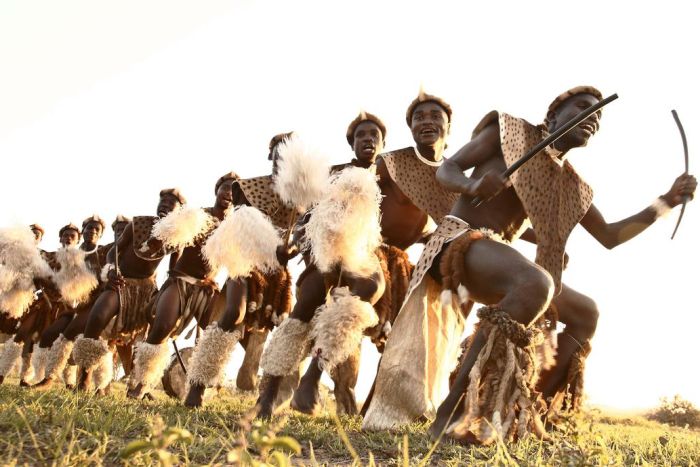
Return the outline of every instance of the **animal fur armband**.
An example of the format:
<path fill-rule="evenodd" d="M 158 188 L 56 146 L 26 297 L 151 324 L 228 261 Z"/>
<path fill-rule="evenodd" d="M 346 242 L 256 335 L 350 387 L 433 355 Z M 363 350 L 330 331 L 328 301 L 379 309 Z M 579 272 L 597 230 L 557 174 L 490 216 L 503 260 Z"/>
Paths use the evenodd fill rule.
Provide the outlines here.
<path fill-rule="evenodd" d="M 655 220 L 668 214 L 672 209 L 668 204 L 664 198 L 658 197 L 649 207 L 654 211 L 655 215 Z"/>

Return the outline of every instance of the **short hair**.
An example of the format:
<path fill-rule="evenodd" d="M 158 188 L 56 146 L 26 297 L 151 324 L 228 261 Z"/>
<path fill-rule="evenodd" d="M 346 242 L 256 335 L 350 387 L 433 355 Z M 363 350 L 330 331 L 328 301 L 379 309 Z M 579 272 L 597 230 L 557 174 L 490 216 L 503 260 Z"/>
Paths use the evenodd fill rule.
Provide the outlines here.
<path fill-rule="evenodd" d="M 419 105 L 426 102 L 433 102 L 439 105 L 446 113 L 448 118 L 448 122 L 451 122 L 452 110 L 450 105 L 440 97 L 434 96 L 426 93 L 421 89 L 418 95 L 411 103 L 408 108 L 406 112 L 406 122 L 409 127 L 411 126 L 412 115 L 417 107 Z"/>
<path fill-rule="evenodd" d="M 373 123 L 378 126 L 382 134 L 382 137 L 385 141 L 387 132 L 386 128 L 384 124 L 380 118 L 368 112 L 361 111 L 358 115 L 350 124 L 347 129 L 346 134 L 346 138 L 351 147 L 354 145 L 354 133 L 357 127 L 361 123 L 368 121 Z"/>

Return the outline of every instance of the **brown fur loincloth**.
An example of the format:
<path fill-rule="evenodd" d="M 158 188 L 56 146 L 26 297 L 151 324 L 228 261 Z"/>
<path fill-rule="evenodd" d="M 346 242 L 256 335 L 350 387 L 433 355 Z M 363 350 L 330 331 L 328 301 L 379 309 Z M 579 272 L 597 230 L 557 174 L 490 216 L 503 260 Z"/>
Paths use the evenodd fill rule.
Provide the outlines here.
<path fill-rule="evenodd" d="M 124 278 L 125 284 L 119 291 L 119 312 L 110 322 L 103 334 L 109 339 L 130 340 L 134 335 L 142 333 L 149 324 L 149 318 L 152 312 L 153 298 L 158 290 L 154 276 L 140 279 L 128 278 Z"/>
<path fill-rule="evenodd" d="M 189 324 L 193 318 L 203 325 L 202 320 L 208 318 L 207 314 L 210 310 L 210 306 L 219 292 L 218 287 L 212 280 L 203 280 L 191 277 L 175 271 L 170 271 L 169 276 L 161 288 L 159 294 L 171 286 L 177 287 L 180 302 L 179 315 L 174 332 L 170 335 L 174 340 Z"/>

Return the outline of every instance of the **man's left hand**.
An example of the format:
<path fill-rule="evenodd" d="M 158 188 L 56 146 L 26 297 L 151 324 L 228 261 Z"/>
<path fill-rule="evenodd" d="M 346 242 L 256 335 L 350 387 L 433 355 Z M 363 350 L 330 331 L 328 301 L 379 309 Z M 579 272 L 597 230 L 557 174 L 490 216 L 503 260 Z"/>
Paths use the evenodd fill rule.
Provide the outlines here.
<path fill-rule="evenodd" d="M 694 198 L 694 194 L 697 187 L 697 181 L 694 175 L 687 174 L 683 174 L 675 180 L 671 188 L 663 197 L 664 199 L 670 207 L 675 207 L 683 202 L 683 198 L 687 196 L 689 201 Z"/>

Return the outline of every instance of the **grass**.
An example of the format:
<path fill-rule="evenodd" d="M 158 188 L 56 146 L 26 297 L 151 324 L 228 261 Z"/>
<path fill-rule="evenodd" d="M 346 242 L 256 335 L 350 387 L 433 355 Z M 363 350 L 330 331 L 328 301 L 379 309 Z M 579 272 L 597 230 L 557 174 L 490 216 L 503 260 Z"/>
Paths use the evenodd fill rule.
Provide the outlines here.
<path fill-rule="evenodd" d="M 0 465 L 74 465 L 78 464 L 115 465 L 149 465 L 160 461 L 181 464 L 225 464 L 231 462 L 231 454 L 240 448 L 239 422 L 246 417 L 254 403 L 254 396 L 223 392 L 217 399 L 198 410 L 189 410 L 161 393 L 154 401 L 135 402 L 124 398 L 124 385 L 116 384 L 110 397 L 90 396 L 57 389 L 42 393 L 21 388 L 12 381 L 0 386 Z M 344 417 L 340 421 L 327 412 L 316 418 L 285 411 L 280 422 L 279 436 L 291 436 L 301 444 L 301 453 L 288 457 L 294 465 L 366 465 L 374 462 L 380 465 L 481 465 L 697 465 L 700 461 L 700 432 L 673 428 L 640 418 L 620 418 L 590 413 L 569 422 L 565 432 L 556 434 L 552 443 L 530 439 L 506 446 L 475 447 L 441 443 L 430 458 L 425 457 L 433 445 L 425 434 L 426 425 L 415 424 L 398 433 L 362 433 L 360 418 Z M 126 461 L 119 456 L 128 444 L 139 440 L 161 448 L 135 454 Z M 259 447 L 254 441 L 248 449 L 255 455 Z"/>

